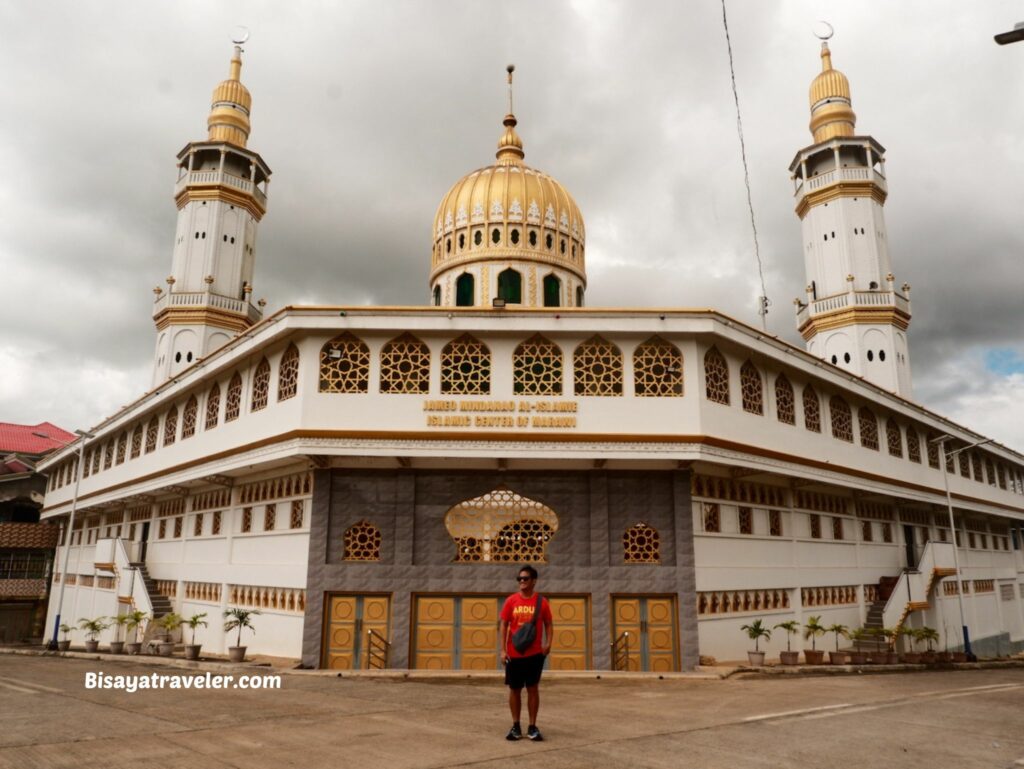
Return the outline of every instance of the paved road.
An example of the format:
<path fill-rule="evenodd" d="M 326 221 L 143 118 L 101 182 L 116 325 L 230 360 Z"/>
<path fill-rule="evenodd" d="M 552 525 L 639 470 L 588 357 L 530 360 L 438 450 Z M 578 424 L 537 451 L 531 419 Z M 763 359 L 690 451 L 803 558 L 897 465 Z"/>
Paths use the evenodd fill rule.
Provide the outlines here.
<path fill-rule="evenodd" d="M 186 675 L 186 671 L 124 663 L 54 658 L 0 656 L 0 769 L 104 767 L 111 769 L 191 769 L 308 767 L 401 769 L 466 766 L 495 769 L 518 765 L 534 769 L 648 767 L 849 769 L 870 766 L 956 769 L 1024 766 L 1024 669 L 748 680 L 551 681 L 544 687 L 540 723 L 548 741 L 508 743 L 502 738 L 509 725 L 503 688 L 493 682 L 371 681 L 307 675 L 283 675 L 281 690 L 86 690 L 86 673 Z"/>

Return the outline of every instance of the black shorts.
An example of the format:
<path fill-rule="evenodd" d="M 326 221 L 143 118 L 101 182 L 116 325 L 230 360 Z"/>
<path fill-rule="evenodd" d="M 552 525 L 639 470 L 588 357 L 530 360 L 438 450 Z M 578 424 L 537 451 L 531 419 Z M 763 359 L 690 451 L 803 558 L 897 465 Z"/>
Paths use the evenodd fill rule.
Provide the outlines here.
<path fill-rule="evenodd" d="M 542 673 L 545 658 L 543 654 L 519 658 L 513 657 L 507 662 L 505 670 L 505 684 L 512 689 L 518 690 L 524 687 L 533 687 L 539 683 Z"/>

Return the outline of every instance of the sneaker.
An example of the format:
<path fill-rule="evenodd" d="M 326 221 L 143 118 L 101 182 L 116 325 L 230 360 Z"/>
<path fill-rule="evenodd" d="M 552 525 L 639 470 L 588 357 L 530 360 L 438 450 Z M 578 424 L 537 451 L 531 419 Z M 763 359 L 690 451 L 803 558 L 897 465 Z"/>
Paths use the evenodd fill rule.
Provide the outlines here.
<path fill-rule="evenodd" d="M 529 725 L 527 732 L 527 738 L 533 741 L 543 741 L 543 736 L 535 725 Z"/>
<path fill-rule="evenodd" d="M 506 740 L 511 741 L 518 741 L 523 737 L 520 725 L 518 723 L 513 725 L 506 736 Z"/>

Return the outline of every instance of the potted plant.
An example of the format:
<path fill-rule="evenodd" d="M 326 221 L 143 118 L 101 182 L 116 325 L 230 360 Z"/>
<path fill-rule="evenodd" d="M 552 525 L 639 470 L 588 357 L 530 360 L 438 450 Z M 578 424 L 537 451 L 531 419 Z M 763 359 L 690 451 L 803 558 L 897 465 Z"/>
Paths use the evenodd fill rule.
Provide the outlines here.
<path fill-rule="evenodd" d="M 867 659 L 867 664 L 885 664 L 888 658 L 887 653 L 883 653 L 882 649 L 883 635 L 883 628 L 877 627 L 865 628 L 865 635 L 874 640 L 874 651 L 870 652 Z"/>
<path fill-rule="evenodd" d="M 122 654 L 125 642 L 121 638 L 121 632 L 128 622 L 129 616 L 125 614 L 119 614 L 111 619 L 114 628 L 115 634 L 114 640 L 110 641 L 110 652 L 113 654 Z"/>
<path fill-rule="evenodd" d="M 255 631 L 252 624 L 252 617 L 261 613 L 259 610 L 234 607 L 224 611 L 223 616 L 225 618 L 224 631 L 228 632 L 237 629 L 238 633 L 236 646 L 229 647 L 229 657 L 231 662 L 244 662 L 246 647 L 241 645 L 241 635 L 243 627 Z M 762 628 L 769 636 L 771 632 Z M 763 653 L 761 657 L 763 663 Z"/>
<path fill-rule="evenodd" d="M 100 634 L 109 627 L 109 623 L 106 622 L 104 617 L 100 617 L 93 619 L 79 618 L 79 626 L 86 631 L 87 639 L 85 642 L 85 651 L 89 653 L 93 653 L 97 652 L 99 643 L 98 639 Z"/>
<path fill-rule="evenodd" d="M 916 650 L 916 646 L 920 639 L 918 629 L 904 626 L 900 628 L 900 634 L 908 637 L 911 641 L 911 650 L 902 655 L 902 661 L 907 664 L 920 664 L 921 660 L 921 655 Z"/>
<path fill-rule="evenodd" d="M 780 652 L 780 660 L 783 665 L 797 665 L 799 661 L 799 652 L 793 652 L 791 649 L 790 636 L 799 633 L 800 623 L 795 620 L 785 622 L 774 625 L 774 629 L 784 629 L 787 634 L 787 650 Z"/>
<path fill-rule="evenodd" d="M 894 664 L 898 663 L 899 657 L 895 649 L 895 643 L 897 636 L 896 630 L 892 628 L 881 628 L 879 632 L 881 636 L 885 638 L 886 642 L 886 658 L 883 664 Z"/>
<path fill-rule="evenodd" d="M 133 637 L 135 640 L 125 645 L 126 651 L 130 654 L 137 655 L 141 653 L 142 642 L 139 637 L 143 627 L 148 619 L 148 615 L 137 609 L 126 615 L 126 633 L 131 630 L 134 634 Z"/>
<path fill-rule="evenodd" d="M 820 624 L 821 615 L 808 617 L 808 621 L 804 624 L 804 640 L 810 639 L 812 642 L 812 650 L 805 649 L 804 653 L 807 664 L 812 665 L 818 665 L 823 663 L 824 651 L 816 649 L 816 638 L 823 635 L 826 631 L 826 628 Z"/>
<path fill-rule="evenodd" d="M 859 628 L 850 631 L 848 636 L 854 645 L 849 655 L 851 664 L 858 665 L 862 665 L 866 663 L 867 659 L 867 654 L 860 648 L 860 644 L 865 642 L 869 635 L 865 628 Z"/>
<path fill-rule="evenodd" d="M 748 651 L 748 661 L 753 666 L 760 666 L 764 664 L 764 652 L 759 651 L 759 642 L 760 638 L 770 639 L 772 631 L 763 625 L 763 620 L 759 618 L 748 625 L 741 626 L 741 630 L 747 633 L 748 638 L 755 642 L 755 651 Z"/>
<path fill-rule="evenodd" d="M 936 661 L 936 653 L 933 648 L 933 643 L 939 641 L 939 633 L 933 628 L 925 626 L 918 630 L 920 639 L 926 643 L 926 650 L 922 656 L 922 662 L 933 665 Z"/>
<path fill-rule="evenodd" d="M 173 638 L 173 633 L 180 628 L 184 621 L 181 616 L 173 612 L 163 615 L 156 623 L 165 631 L 166 635 L 159 644 L 159 652 L 160 656 L 168 657 L 173 655 L 175 644 Z"/>
<path fill-rule="evenodd" d="M 198 660 L 201 647 L 201 645 L 195 643 L 195 634 L 196 630 L 199 626 L 208 627 L 208 623 L 204 620 L 208 613 L 193 614 L 189 619 L 184 622 L 192 631 L 192 643 L 184 646 L 185 656 L 186 660 Z"/>
<path fill-rule="evenodd" d="M 830 662 L 834 665 L 839 665 L 846 664 L 848 656 L 847 653 L 839 651 L 839 640 L 840 636 L 849 638 L 849 628 L 841 624 L 834 624 L 826 628 L 826 632 L 835 633 L 835 651 L 830 651 Z"/>
<path fill-rule="evenodd" d="M 74 629 L 73 627 L 65 623 L 62 623 L 59 628 L 63 638 L 58 641 L 58 651 L 68 651 L 71 643 L 70 636 Z"/>

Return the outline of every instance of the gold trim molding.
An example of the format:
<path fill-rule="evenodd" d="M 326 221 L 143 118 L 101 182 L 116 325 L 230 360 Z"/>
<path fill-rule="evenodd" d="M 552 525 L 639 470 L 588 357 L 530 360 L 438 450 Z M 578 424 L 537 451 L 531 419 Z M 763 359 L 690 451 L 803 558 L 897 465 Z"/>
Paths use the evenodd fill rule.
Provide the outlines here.
<path fill-rule="evenodd" d="M 897 308 L 892 306 L 881 308 L 877 307 L 865 308 L 848 308 L 812 317 L 797 329 L 807 342 L 819 333 L 852 325 L 881 325 L 888 324 L 905 331 L 909 328 L 910 316 Z"/>
<path fill-rule="evenodd" d="M 223 201 L 244 208 L 259 222 L 267 211 L 254 196 L 245 193 L 223 185 L 217 185 L 201 186 L 189 185 L 176 195 L 175 200 L 178 210 L 182 209 L 187 203 L 193 201 L 214 200 Z"/>
<path fill-rule="evenodd" d="M 157 330 L 162 331 L 173 325 L 210 325 L 239 333 L 247 329 L 252 325 L 245 316 L 238 315 L 222 310 L 206 308 L 182 307 L 173 307 L 162 310 L 154 319 Z"/>
<path fill-rule="evenodd" d="M 880 205 L 884 205 L 887 194 L 882 188 L 872 181 L 852 181 L 847 180 L 836 182 L 805 194 L 797 203 L 795 210 L 800 219 L 804 219 L 806 215 L 812 207 L 844 197 L 870 197 Z"/>

